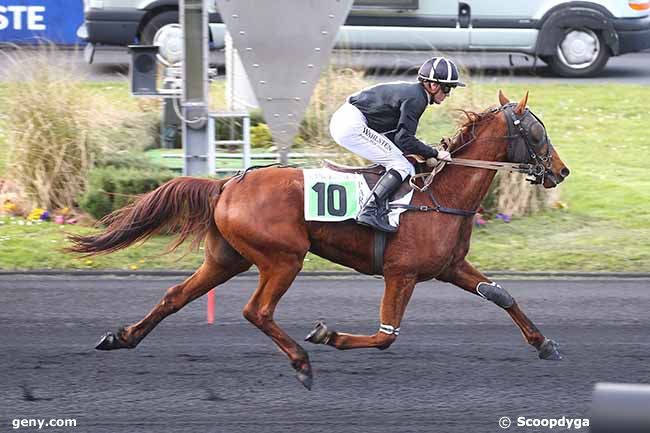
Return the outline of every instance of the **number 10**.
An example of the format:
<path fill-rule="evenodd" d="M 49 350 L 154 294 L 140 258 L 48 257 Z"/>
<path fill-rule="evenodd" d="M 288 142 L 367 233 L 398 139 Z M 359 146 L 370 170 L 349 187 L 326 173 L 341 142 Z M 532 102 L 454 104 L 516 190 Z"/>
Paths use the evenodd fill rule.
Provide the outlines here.
<path fill-rule="evenodd" d="M 347 211 L 347 203 L 346 190 L 342 185 L 334 184 L 330 184 L 327 188 L 327 214 L 334 216 L 344 216 Z M 312 188 L 317 194 L 318 197 L 317 210 L 319 216 L 325 216 L 325 183 L 321 182 L 315 184 Z M 338 203 L 335 203 L 335 192 L 338 192 Z"/>

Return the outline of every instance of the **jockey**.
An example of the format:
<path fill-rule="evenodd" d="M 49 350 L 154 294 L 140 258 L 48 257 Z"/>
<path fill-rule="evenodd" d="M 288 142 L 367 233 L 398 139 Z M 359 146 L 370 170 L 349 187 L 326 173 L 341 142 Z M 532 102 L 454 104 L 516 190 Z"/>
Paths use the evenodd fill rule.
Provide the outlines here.
<path fill-rule="evenodd" d="M 345 104 L 334 113 L 330 123 L 330 133 L 337 143 L 356 154 L 385 167 L 386 171 L 374 187 L 371 196 L 357 217 L 357 222 L 385 232 L 393 232 L 397 230 L 388 223 L 388 201 L 390 197 L 408 177 L 416 173 L 413 165 L 405 158 L 403 154 L 417 154 L 427 159 L 432 158 L 447 161 L 451 160 L 449 152 L 431 147 L 418 140 L 415 136 L 420 118 L 429 104 L 441 104 L 455 87 L 466 85 L 459 81 L 459 70 L 452 61 L 443 57 L 433 57 L 425 62 L 418 70 L 418 82 L 396 82 L 376 85 L 358 92 L 349 96 Z"/>

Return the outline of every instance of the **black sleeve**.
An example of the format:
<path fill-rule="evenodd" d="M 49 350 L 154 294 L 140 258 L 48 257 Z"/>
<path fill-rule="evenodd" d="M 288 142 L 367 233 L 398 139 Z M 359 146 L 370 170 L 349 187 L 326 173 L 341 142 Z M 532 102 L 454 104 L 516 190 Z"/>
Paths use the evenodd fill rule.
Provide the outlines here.
<path fill-rule="evenodd" d="M 416 138 L 415 135 L 420 118 L 426 108 L 421 102 L 412 98 L 404 100 L 400 108 L 401 112 L 395 135 L 395 145 L 405 154 L 418 154 L 425 158 L 437 157 L 437 150 L 427 145 Z"/>

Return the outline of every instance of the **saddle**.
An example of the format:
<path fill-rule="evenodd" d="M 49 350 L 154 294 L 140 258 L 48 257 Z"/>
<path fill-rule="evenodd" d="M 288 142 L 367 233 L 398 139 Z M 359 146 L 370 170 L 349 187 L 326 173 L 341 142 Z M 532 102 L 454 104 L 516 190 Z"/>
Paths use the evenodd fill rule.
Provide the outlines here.
<path fill-rule="evenodd" d="M 366 166 L 348 166 L 325 159 L 324 164 L 327 168 L 335 171 L 362 175 L 371 189 L 373 188 L 379 179 L 385 172 L 385 168 L 378 164 L 373 164 Z M 419 173 L 426 169 L 426 161 L 422 156 L 410 154 L 405 156 L 416 168 L 416 173 Z M 391 201 L 401 198 L 411 190 L 411 188 L 406 180 L 401 186 L 391 197 Z"/>

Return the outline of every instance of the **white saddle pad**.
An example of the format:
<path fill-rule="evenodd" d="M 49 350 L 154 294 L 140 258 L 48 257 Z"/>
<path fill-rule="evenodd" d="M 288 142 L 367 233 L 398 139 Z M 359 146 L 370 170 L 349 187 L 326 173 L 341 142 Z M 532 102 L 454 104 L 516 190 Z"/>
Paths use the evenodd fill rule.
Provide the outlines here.
<path fill-rule="evenodd" d="M 355 219 L 368 198 L 370 194 L 370 189 L 362 174 L 345 173 L 324 168 L 320 169 L 304 169 L 304 207 L 305 221 L 319 221 L 334 222 Z M 391 226 L 397 227 L 399 223 L 399 215 L 407 209 L 392 209 L 389 214 L 389 222 Z M 409 204 L 413 194 L 412 190 L 390 204 Z"/>

